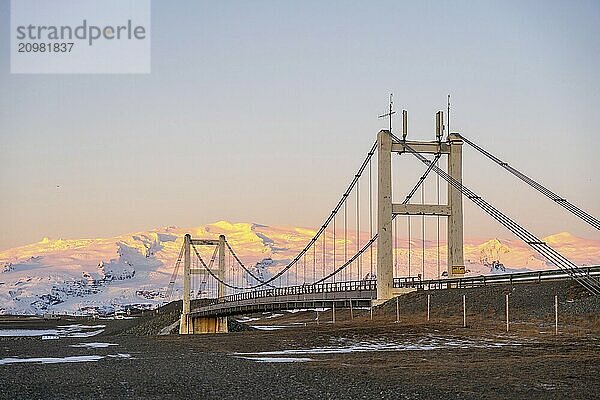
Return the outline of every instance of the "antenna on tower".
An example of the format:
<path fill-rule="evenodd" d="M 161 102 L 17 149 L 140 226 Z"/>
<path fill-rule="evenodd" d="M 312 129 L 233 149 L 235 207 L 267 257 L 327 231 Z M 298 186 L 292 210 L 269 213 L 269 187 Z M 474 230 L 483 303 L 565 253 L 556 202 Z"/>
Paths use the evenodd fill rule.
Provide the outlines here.
<path fill-rule="evenodd" d="M 450 129 L 450 94 L 448 94 L 447 97 L 447 136 L 447 137 L 449 141 Z"/>
<path fill-rule="evenodd" d="M 441 141 L 443 136 L 444 128 L 443 115 L 443 111 L 438 111 L 436 114 L 436 138 L 439 144 Z"/>
<path fill-rule="evenodd" d="M 378 118 L 382 118 L 389 117 L 389 131 L 391 134 L 392 130 L 392 115 L 395 114 L 395 111 L 393 111 L 393 94 L 390 94 L 389 103 L 389 112 L 378 116 Z"/>
<path fill-rule="evenodd" d="M 402 122 L 403 128 L 402 133 L 403 131 L 403 136 L 402 140 L 405 141 L 407 136 L 408 131 L 407 130 L 408 123 L 407 118 L 407 112 L 408 111 L 404 110 L 402 112 Z"/>

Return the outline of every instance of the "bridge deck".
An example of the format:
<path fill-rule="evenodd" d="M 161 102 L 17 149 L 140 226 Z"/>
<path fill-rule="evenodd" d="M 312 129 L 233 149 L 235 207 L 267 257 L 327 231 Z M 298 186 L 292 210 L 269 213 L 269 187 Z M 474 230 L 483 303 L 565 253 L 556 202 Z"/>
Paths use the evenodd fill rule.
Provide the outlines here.
<path fill-rule="evenodd" d="M 371 300 L 377 298 L 376 287 L 376 281 L 359 281 L 332 283 L 328 283 L 320 285 L 307 285 L 276 288 L 236 294 L 215 300 L 214 304 L 198 308 L 191 312 L 191 316 L 223 316 L 290 309 L 321 308 L 329 308 L 335 306 L 341 308 L 358 307 L 367 307 L 371 305 Z"/>
<path fill-rule="evenodd" d="M 377 298 L 376 280 L 357 281 L 328 283 L 317 285 L 306 285 L 267 289 L 230 295 L 216 300 L 210 305 L 198 308 L 191 312 L 191 316 L 227 316 L 259 312 L 274 311 L 290 309 L 330 308 L 335 304 L 336 308 L 363 307 L 369 307 L 372 300 Z M 394 279 L 394 288 L 414 288 L 420 290 L 441 290 L 455 288 L 463 288 L 502 284 L 532 283 L 550 280 L 558 280 L 573 279 L 569 274 L 559 269 L 533 272 L 479 276 L 433 280 L 423 280 L 413 277 Z M 600 265 L 580 268 L 587 276 L 600 277 Z"/>

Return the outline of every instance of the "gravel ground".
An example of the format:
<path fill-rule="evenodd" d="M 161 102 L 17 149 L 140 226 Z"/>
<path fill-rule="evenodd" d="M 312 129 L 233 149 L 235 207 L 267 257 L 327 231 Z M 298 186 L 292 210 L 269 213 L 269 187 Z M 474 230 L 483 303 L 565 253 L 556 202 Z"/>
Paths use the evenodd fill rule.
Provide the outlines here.
<path fill-rule="evenodd" d="M 172 322 L 166 315 L 176 316 L 178 309 L 160 311 L 164 316 L 145 316 L 134 320 L 108 321 L 104 334 L 89 338 L 66 338 L 55 340 L 0 338 L 0 398 L 12 399 L 197 398 L 215 399 L 292 398 L 315 399 L 494 399 L 511 398 L 534 399 L 591 399 L 600 392 L 600 331 L 594 323 L 598 316 L 597 302 L 570 285 L 544 284 L 529 287 L 519 286 L 512 289 L 516 321 L 509 334 L 503 331 L 502 315 L 506 287 L 476 292 L 466 291 L 470 324 L 462 329 L 462 316 L 451 310 L 462 311 L 462 291 L 436 292 L 432 322 L 425 323 L 421 300 L 424 294 L 416 293 L 403 297 L 401 323 L 395 323 L 395 301 L 376 308 L 373 322 L 367 310 L 356 310 L 354 319 L 345 311 L 336 312 L 337 324 L 325 323 L 331 314 L 321 312 L 319 325 L 315 324 L 313 311 L 270 318 L 260 314 L 260 324 L 282 325 L 303 322 L 307 327 L 265 331 L 234 332 L 225 335 L 157 336 L 153 333 Z M 104 356 L 96 361 L 71 363 L 43 364 L 39 362 L 2 364 L 8 357 L 71 357 L 76 356 Z M 557 290 L 562 290 L 564 319 L 557 337 L 551 329 L 552 304 L 545 306 Z M 311 359 L 304 362 L 259 362 L 260 357 Z M 115 344 L 104 348 L 70 347 L 93 342 Z M 62 321 L 41 321 L 42 326 L 66 323 Z"/>

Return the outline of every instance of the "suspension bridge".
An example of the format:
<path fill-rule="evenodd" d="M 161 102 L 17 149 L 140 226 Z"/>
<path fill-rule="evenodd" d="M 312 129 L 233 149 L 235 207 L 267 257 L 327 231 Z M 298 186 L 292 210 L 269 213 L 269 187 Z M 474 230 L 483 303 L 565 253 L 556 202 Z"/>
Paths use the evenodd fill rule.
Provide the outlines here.
<path fill-rule="evenodd" d="M 518 170 L 459 133 L 446 133 L 441 110 L 436 115 L 436 139 L 432 141 L 407 141 L 407 118 L 404 110 L 401 139 L 390 130 L 381 130 L 346 190 L 324 222 L 300 252 L 271 276 L 265 277 L 256 267 L 247 267 L 224 236 L 214 239 L 185 237 L 169 285 L 169 297 L 173 294 L 175 281 L 183 264 L 183 305 L 179 333 L 227 332 L 227 316 L 239 314 L 277 310 L 329 307 L 348 308 L 378 305 L 394 297 L 419 289 L 436 289 L 544 279 L 573 279 L 593 295 L 600 295 L 600 267 L 584 268 L 578 266 L 463 184 L 462 175 L 462 150 L 465 143 L 590 226 L 600 230 L 600 221 L 596 218 Z M 469 200 L 542 256 L 555 270 L 536 273 L 488 277 L 464 278 L 465 266 L 463 252 L 463 198 Z M 392 159 L 394 155 L 413 157 L 423 165 L 424 172 L 400 202 L 393 202 L 393 176 Z M 427 279 L 425 271 L 425 217 L 435 219 L 437 239 L 437 274 Z M 398 244 L 398 221 L 405 217 L 408 237 L 407 248 L 401 249 Z M 435 201 L 425 202 L 425 181 L 433 171 L 435 179 Z M 411 236 L 416 220 L 421 222 L 421 255 L 413 249 Z M 191 299 L 198 296 L 211 298 L 210 304 L 191 310 Z M 441 229 L 443 217 L 446 225 L 446 260 L 442 262 Z M 201 276 L 201 284 L 194 289 L 192 276 Z M 368 239 L 360 238 L 361 224 L 364 231 L 368 230 Z M 207 249 L 212 249 L 211 259 L 201 256 Z M 414 197 L 420 191 L 421 201 L 417 202 Z"/>

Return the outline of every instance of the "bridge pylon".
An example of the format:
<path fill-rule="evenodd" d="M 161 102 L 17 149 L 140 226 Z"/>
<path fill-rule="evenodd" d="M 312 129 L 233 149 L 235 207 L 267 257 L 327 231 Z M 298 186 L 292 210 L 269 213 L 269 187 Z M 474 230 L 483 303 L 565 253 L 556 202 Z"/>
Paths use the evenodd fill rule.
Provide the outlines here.
<path fill-rule="evenodd" d="M 193 317 L 190 315 L 191 307 L 191 274 L 208 274 L 207 267 L 201 268 L 191 268 L 191 249 L 192 245 L 209 246 L 218 246 L 218 267 L 216 274 L 220 281 L 218 285 L 217 295 L 220 299 L 225 296 L 225 285 L 223 284 L 225 275 L 225 235 L 220 235 L 218 240 L 210 239 L 193 239 L 189 233 L 184 236 L 184 248 L 183 301 L 179 332 L 181 334 L 223 333 L 228 333 L 227 317 Z"/>
<path fill-rule="evenodd" d="M 394 142 L 390 130 L 381 130 L 377 137 L 378 161 L 377 225 L 378 233 L 377 256 L 377 298 L 376 303 L 380 304 L 398 295 L 415 289 L 402 289 L 393 287 L 393 271 L 392 216 L 397 215 L 417 215 L 444 216 L 448 218 L 447 228 L 448 246 L 448 277 L 464 274 L 463 237 L 463 214 L 462 193 L 452 185 L 448 185 L 448 204 L 444 205 L 432 204 L 406 204 L 392 203 L 392 153 L 406 153 L 443 154 L 448 156 L 448 174 L 458 182 L 462 182 L 462 141 L 458 134 L 449 134 L 447 141 L 442 141 L 440 136 L 438 141 L 407 141 L 404 136 L 402 140 Z"/>

